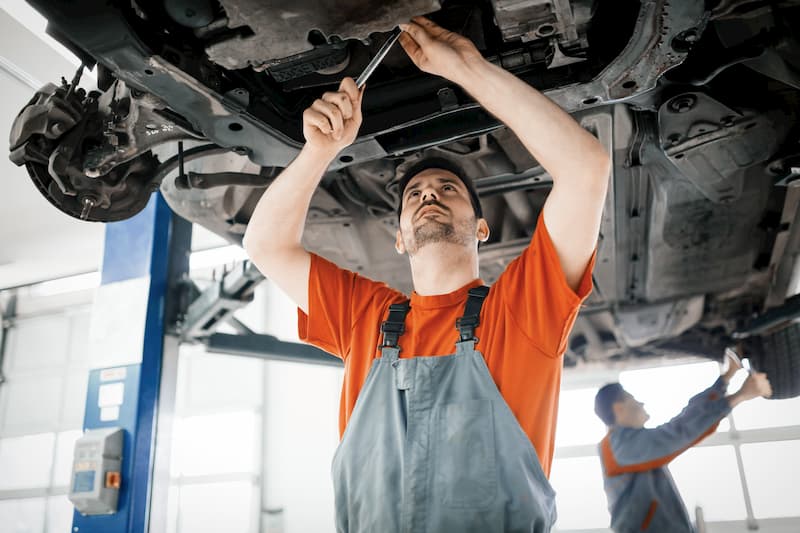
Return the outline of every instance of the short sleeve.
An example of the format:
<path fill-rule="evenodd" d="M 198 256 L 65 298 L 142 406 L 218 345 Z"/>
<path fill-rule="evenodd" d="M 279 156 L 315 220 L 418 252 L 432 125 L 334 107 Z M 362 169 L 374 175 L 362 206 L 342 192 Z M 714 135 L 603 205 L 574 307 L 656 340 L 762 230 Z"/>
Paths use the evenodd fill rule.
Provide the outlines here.
<path fill-rule="evenodd" d="M 379 283 L 339 267 L 333 263 L 315 254 L 311 254 L 308 290 L 308 315 L 298 308 L 298 334 L 300 339 L 345 360 L 352 349 L 352 330 L 355 322 L 367 313 L 367 308 L 392 296 L 395 292 L 383 283 Z"/>
<path fill-rule="evenodd" d="M 540 351 L 551 357 L 558 357 L 564 353 L 567 340 L 582 302 L 588 297 L 592 288 L 592 271 L 595 259 L 594 253 L 587 265 L 576 293 L 568 284 L 556 251 L 544 222 L 544 217 L 540 214 L 531 242 L 521 255 L 511 262 L 495 283 L 493 289 L 504 302 L 507 316 Z"/>

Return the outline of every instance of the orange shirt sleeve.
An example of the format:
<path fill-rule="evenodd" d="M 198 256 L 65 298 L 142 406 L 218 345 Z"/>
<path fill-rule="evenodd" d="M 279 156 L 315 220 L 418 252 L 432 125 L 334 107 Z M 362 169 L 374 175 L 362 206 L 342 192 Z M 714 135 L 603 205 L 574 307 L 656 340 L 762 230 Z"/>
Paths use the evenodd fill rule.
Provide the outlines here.
<path fill-rule="evenodd" d="M 376 305 L 380 309 L 388 308 L 388 300 L 395 296 L 396 292 L 383 283 L 374 281 L 339 267 L 333 263 L 317 255 L 312 253 L 308 289 L 308 315 L 298 308 L 298 330 L 299 338 L 345 360 L 351 352 L 353 339 L 352 330 L 358 319 L 366 315 L 375 315 L 371 311 Z"/>
<path fill-rule="evenodd" d="M 581 304 L 592 291 L 592 274 L 595 258 L 593 254 L 581 279 L 577 293 L 568 285 L 555 248 L 545 225 L 543 214 L 540 214 L 531 242 L 519 257 L 512 261 L 496 282 L 493 290 L 498 291 L 507 308 L 507 312 L 517 327 L 539 351 L 550 357 L 559 357 L 564 353 L 569 333 L 573 325 Z"/>

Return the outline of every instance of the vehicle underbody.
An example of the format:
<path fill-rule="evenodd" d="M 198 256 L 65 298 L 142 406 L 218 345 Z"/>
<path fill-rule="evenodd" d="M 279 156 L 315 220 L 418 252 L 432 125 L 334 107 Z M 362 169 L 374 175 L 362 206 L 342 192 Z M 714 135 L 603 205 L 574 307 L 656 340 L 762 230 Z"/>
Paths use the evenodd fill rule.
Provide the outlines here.
<path fill-rule="evenodd" d="M 800 43 L 800 1 L 721 0 L 717 2 L 559 0 L 415 1 L 390 3 L 368 1 L 272 2 L 268 13 L 257 0 L 78 1 L 30 1 L 50 22 L 49 30 L 90 66 L 96 65 L 98 91 L 77 89 L 77 80 L 43 88 L 17 118 L 11 136 L 11 160 L 25 165 L 40 192 L 66 214 L 90 221 L 120 220 L 135 215 L 158 187 L 176 212 L 238 244 L 262 192 L 302 146 L 301 113 L 322 92 L 334 89 L 344 76 L 356 77 L 397 24 L 421 14 L 472 39 L 487 59 L 514 73 L 566 109 L 610 151 L 614 162 L 598 248 L 593 291 L 577 321 L 566 356 L 566 364 L 689 353 L 721 358 L 723 347 L 740 339 L 746 350 L 764 350 L 750 327 L 753 317 L 782 307 L 795 289 L 795 259 L 800 248 L 796 180 L 800 175 Z M 490 284 L 528 243 L 553 181 L 513 134 L 453 83 L 420 72 L 396 46 L 371 78 L 363 103 L 364 122 L 357 141 L 338 156 L 313 198 L 304 239 L 307 247 L 341 265 L 407 291 L 412 287 L 407 260 L 394 252 L 396 179 L 418 159 L 435 155 L 456 160 L 476 183 L 493 236 L 480 249 L 482 278 Z M 799 357 L 792 355 L 794 379 L 800 381 Z M 786 394 L 800 394 L 800 384 L 792 381 Z M 782 329 L 796 316 L 785 314 Z"/>

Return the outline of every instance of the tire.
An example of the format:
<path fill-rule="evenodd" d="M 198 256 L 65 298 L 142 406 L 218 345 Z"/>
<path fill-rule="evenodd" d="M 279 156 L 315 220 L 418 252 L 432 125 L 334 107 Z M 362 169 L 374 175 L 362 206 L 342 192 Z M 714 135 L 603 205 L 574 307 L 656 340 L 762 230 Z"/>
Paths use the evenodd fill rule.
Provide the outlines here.
<path fill-rule="evenodd" d="M 772 387 L 773 393 L 771 399 L 785 399 L 800 396 L 800 324 L 794 323 L 784 328 L 755 338 L 746 353 L 754 370 L 766 373 Z"/>

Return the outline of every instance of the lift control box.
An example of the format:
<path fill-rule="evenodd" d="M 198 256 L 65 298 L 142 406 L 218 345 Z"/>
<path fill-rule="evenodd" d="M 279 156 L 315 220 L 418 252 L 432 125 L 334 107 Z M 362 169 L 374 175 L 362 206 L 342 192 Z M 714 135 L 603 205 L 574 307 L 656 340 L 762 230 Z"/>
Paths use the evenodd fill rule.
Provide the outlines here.
<path fill-rule="evenodd" d="M 117 511 L 119 491 L 122 482 L 121 473 L 124 436 L 124 429 L 113 427 L 87 430 L 75 444 L 71 483 L 68 497 L 79 513 L 86 515 L 111 514 Z"/>

